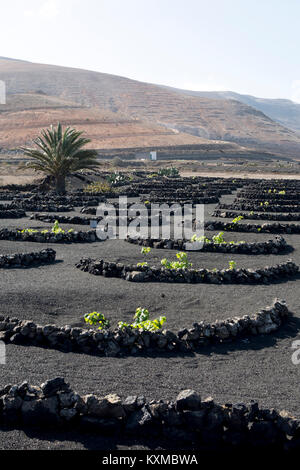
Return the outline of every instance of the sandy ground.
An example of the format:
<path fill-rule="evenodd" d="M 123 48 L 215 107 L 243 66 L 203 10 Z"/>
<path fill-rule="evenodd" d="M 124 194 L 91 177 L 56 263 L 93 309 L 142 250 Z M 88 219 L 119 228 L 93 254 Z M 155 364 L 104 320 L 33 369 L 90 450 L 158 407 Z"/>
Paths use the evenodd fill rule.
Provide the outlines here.
<path fill-rule="evenodd" d="M 48 323 L 81 325 L 83 314 L 95 310 L 103 312 L 115 325 L 118 320 L 130 320 L 137 306 L 146 306 L 153 315 L 165 314 L 167 318 L 167 328 L 174 330 L 191 326 L 194 321 L 205 320 L 212 321 L 237 315 L 252 314 L 271 303 L 275 297 L 285 298 L 294 315 L 278 334 L 262 337 L 251 337 L 248 342 L 243 341 L 205 349 L 198 354 L 180 355 L 142 356 L 121 358 L 105 358 L 82 354 L 68 353 L 34 347 L 7 345 L 7 364 L 0 366 L 0 385 L 19 383 L 25 380 L 37 385 L 46 379 L 60 375 L 65 376 L 75 390 L 81 393 L 118 393 L 124 397 L 130 394 L 142 394 L 151 399 L 157 398 L 174 399 L 180 390 L 190 388 L 197 390 L 204 397 L 211 395 L 219 402 L 257 400 L 264 406 L 286 409 L 300 418 L 299 391 L 300 367 L 293 365 L 291 344 L 297 337 L 300 326 L 299 280 L 295 279 L 277 284 L 252 286 L 171 284 L 157 283 L 137 284 L 115 279 L 93 276 L 76 269 L 73 265 L 82 257 L 102 257 L 108 260 L 138 262 L 143 260 L 139 247 L 119 240 L 110 240 L 91 244 L 51 245 L 57 252 L 57 264 L 35 268 L 3 270 L 0 274 L 0 301 L 2 314 L 33 320 L 42 324 Z M 0 449 L 49 449 L 90 448 L 107 449 L 122 446 L 131 448 L 142 443 L 124 443 L 92 437 L 71 434 L 55 435 L 18 430 L 0 431 Z M 246 255 L 229 255 L 206 253 L 190 253 L 189 258 L 195 265 L 212 268 L 227 266 L 229 260 L 234 259 L 238 266 L 249 267 L 272 265 L 282 262 L 291 257 L 300 264 L 300 235 L 290 235 L 284 237 L 295 248 L 292 254 L 250 256 Z M 45 246 L 37 243 L 0 241 L 0 253 L 7 253 L 37 251 Z M 50 225 L 22 218 L 20 220 L 0 220 L 0 227 L 46 227 Z M 265 234 L 230 233 L 226 234 L 226 239 L 251 241 L 273 238 Z M 150 264 L 159 262 L 162 257 L 175 258 L 175 250 L 152 250 L 149 260 Z M 211 212 L 214 206 L 206 206 L 207 213 Z M 231 201 L 231 196 L 222 200 Z"/>
<path fill-rule="evenodd" d="M 293 179 L 300 180 L 300 174 L 295 174 L 295 175 L 288 173 L 289 174 L 279 173 L 264 173 L 260 174 L 248 172 L 240 172 L 210 171 L 199 171 L 193 172 L 186 170 L 181 171 L 181 176 L 186 177 L 200 176 L 207 177 L 235 178 L 244 178 L 257 179 L 261 178 L 268 179 Z"/>
<path fill-rule="evenodd" d="M 272 168 L 272 164 L 259 167 L 254 171 L 248 171 L 240 166 L 236 165 L 236 169 L 223 167 L 218 170 L 217 163 L 202 167 L 204 161 L 190 160 L 159 160 L 155 162 L 147 161 L 131 161 L 126 163 L 125 159 L 122 166 L 116 167 L 113 160 L 102 160 L 100 170 L 107 171 L 121 171 L 130 172 L 134 170 L 142 170 L 152 172 L 156 172 L 159 168 L 176 167 L 179 169 L 181 176 L 188 177 L 198 176 L 209 177 L 234 178 L 246 178 L 255 179 L 259 178 L 272 179 L 300 179 L 300 175 L 298 165 L 290 169 L 286 174 L 284 168 L 278 168 L 275 162 L 273 167 L 274 172 L 270 171 Z M 4 155 L 0 155 L 0 186 L 10 184 L 21 184 L 32 183 L 35 179 L 44 177 L 41 173 L 37 173 L 32 170 L 26 169 L 18 169 L 23 160 L 20 156 Z"/>

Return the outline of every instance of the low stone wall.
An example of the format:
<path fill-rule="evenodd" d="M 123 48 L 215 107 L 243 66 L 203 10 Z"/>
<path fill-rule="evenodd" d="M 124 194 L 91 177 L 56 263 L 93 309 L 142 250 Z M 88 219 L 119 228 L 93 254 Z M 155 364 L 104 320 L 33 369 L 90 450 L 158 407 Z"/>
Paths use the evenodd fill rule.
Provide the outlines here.
<path fill-rule="evenodd" d="M 187 187 L 179 190 L 175 190 L 171 188 L 167 188 L 167 184 L 163 189 L 151 191 L 147 198 L 150 200 L 154 199 L 167 201 L 170 200 L 180 201 L 193 200 L 191 201 L 205 200 L 209 198 L 216 200 L 220 198 L 222 194 L 219 190 L 215 190 L 211 191 L 209 190 L 203 191 L 194 189 L 190 191 Z"/>
<path fill-rule="evenodd" d="M 95 215 L 97 214 L 97 207 L 82 207 L 80 211 L 82 214 Z M 114 207 L 116 217 L 119 217 L 120 214 L 119 207 L 118 203 L 108 203 Z M 147 210 L 148 216 L 150 220 L 151 214 L 151 205 L 147 203 L 147 204 L 142 203 L 144 204 L 144 205 L 143 209 Z M 127 208 L 128 214 L 133 215 L 131 216 L 136 215 L 134 210 L 132 210 L 133 214 L 131 214 L 130 210 L 132 206 L 134 206 L 136 203 L 127 203 Z M 188 209 L 186 207 L 186 213 L 188 213 Z M 140 204 L 141 203 L 137 203 L 138 204 Z M 123 211 L 123 209 L 120 210 Z"/>
<path fill-rule="evenodd" d="M 298 204 L 298 200 L 294 199 L 288 199 L 282 200 L 278 199 L 274 200 L 269 200 L 255 199 L 256 198 L 250 196 L 249 198 L 238 198 L 234 199 L 233 204 L 240 204 L 238 203 L 244 204 L 244 203 L 248 204 L 248 203 L 261 206 L 263 204 L 267 207 L 274 205 L 279 206 L 297 206 Z"/>
<path fill-rule="evenodd" d="M 0 210 L 0 219 L 14 219 L 19 218 L 26 217 L 26 214 L 24 210 L 18 209 L 10 209 L 8 210 Z"/>
<path fill-rule="evenodd" d="M 283 190 L 291 192 L 299 192 L 300 188 L 299 180 L 282 179 L 278 180 L 274 179 L 269 180 L 265 179 L 245 179 L 242 189 L 252 191 L 257 191 L 261 192 L 265 191 L 267 186 L 269 190 L 270 189 L 279 191 Z M 276 178 L 275 174 L 273 178 Z"/>
<path fill-rule="evenodd" d="M 56 257 L 56 252 L 52 249 L 45 249 L 39 252 L 21 253 L 12 254 L 8 255 L 0 255 L 0 268 L 12 268 L 27 267 L 33 265 L 46 264 L 54 262 Z"/>
<path fill-rule="evenodd" d="M 108 192 L 103 193 L 103 196 L 107 199 L 118 198 L 119 196 L 123 196 L 135 198 L 139 197 L 139 192 L 135 190 L 130 187 L 126 187 L 122 186 L 120 187 L 114 187 L 116 188 L 114 191 Z M 85 194 L 91 196 L 96 195 L 98 194 L 90 193 L 85 193 Z"/>
<path fill-rule="evenodd" d="M 244 212 L 228 211 L 216 210 L 210 215 L 214 217 L 227 218 L 233 219 L 241 215 L 244 219 L 259 220 L 285 221 L 300 221 L 300 213 L 277 213 L 251 212 Z"/>
<path fill-rule="evenodd" d="M 157 239 L 148 239 L 132 238 L 128 237 L 126 241 L 133 244 L 159 249 L 175 249 L 175 250 L 211 252 L 249 254 L 275 254 L 289 250 L 292 248 L 288 246 L 284 238 L 280 236 L 276 236 L 274 240 L 270 240 L 265 242 L 241 243 L 220 243 L 218 244 L 213 242 L 209 243 L 204 243 L 200 249 L 196 250 L 191 250 L 191 242 L 187 240 Z M 194 247 L 196 247 L 197 243 L 193 243 Z"/>
<path fill-rule="evenodd" d="M 59 195 L 52 191 L 44 192 L 38 191 L 40 192 L 0 192 L 0 200 L 12 200 L 17 201 L 18 204 L 32 204 L 33 202 L 39 205 L 66 205 L 77 206 L 86 205 L 88 206 L 97 205 L 102 202 L 106 202 L 107 198 L 116 198 L 122 195 L 129 197 L 138 197 L 140 193 L 130 188 L 124 188 L 122 187 L 115 190 L 101 194 L 102 193 L 88 193 L 81 191 L 69 192 L 64 195 Z"/>
<path fill-rule="evenodd" d="M 51 231 L 46 233 L 38 232 L 29 233 L 27 232 L 23 232 L 13 229 L 13 230 L 5 228 L 0 230 L 0 240 L 26 241 L 42 243 L 81 243 L 85 242 L 89 243 L 99 241 L 94 230 L 76 232 L 76 231 L 71 232 L 59 233 L 52 233 Z"/>
<path fill-rule="evenodd" d="M 103 195 L 94 194 L 76 193 L 69 193 L 65 195 L 58 195 L 54 193 L 47 193 L 42 195 L 40 194 L 35 195 L 30 198 L 30 202 L 36 202 L 42 204 L 46 204 L 50 202 L 51 204 L 62 205 L 80 206 L 85 204 L 91 206 L 96 205 L 96 206 L 100 203 L 106 202 L 106 197 Z"/>
<path fill-rule="evenodd" d="M 54 214 L 55 215 L 49 214 L 43 214 L 35 213 L 30 216 L 31 221 L 32 220 L 37 220 L 49 223 L 53 223 L 57 220 L 60 224 L 65 224 L 86 225 L 90 225 L 91 220 L 92 221 L 97 221 L 102 219 L 101 216 L 98 220 L 96 217 L 93 218 L 77 216 L 69 216 Z"/>
<path fill-rule="evenodd" d="M 27 202 L 23 201 L 25 202 L 20 202 L 12 203 L 8 205 L 0 205 L 0 209 L 6 210 L 10 210 L 12 209 L 28 211 L 37 212 L 67 212 L 72 211 L 74 210 L 73 206 L 69 205 L 57 205 L 49 203 L 47 204 L 43 204 L 32 202 Z"/>
<path fill-rule="evenodd" d="M 143 202 L 147 200 L 148 201 L 152 204 L 152 203 L 159 204 L 170 204 L 168 205 L 177 204 L 181 205 L 188 204 L 211 204 L 218 203 L 219 201 L 219 197 L 201 197 L 189 198 L 185 198 L 177 197 L 179 198 L 171 197 L 166 197 L 166 198 L 162 196 L 152 197 L 150 196 L 146 198 L 142 198 L 141 201 Z"/>
<path fill-rule="evenodd" d="M 33 191 L 37 189 L 39 185 L 38 183 L 34 183 L 30 184 L 31 183 L 27 183 L 25 184 L 13 184 L 1 185 L 1 191 L 16 192 L 24 192 Z"/>
<path fill-rule="evenodd" d="M 52 215 L 42 214 L 32 214 L 29 219 L 35 220 L 39 220 L 45 222 L 52 223 L 56 221 L 62 224 L 68 224 L 89 225 L 93 221 L 100 222 L 104 217 L 93 217 L 69 216 L 61 216 L 57 214 Z M 118 227 L 122 221 L 122 227 L 128 225 L 137 218 L 133 217 L 121 217 L 118 216 L 114 217 L 106 218 L 107 225 L 109 222 L 114 223 Z M 162 224 L 162 217 L 160 213 L 156 216 L 150 217 L 145 218 L 141 217 L 142 221 L 149 226 L 153 225 Z"/>
<path fill-rule="evenodd" d="M 214 194 L 229 194 L 245 183 L 245 181 L 240 180 L 239 182 L 233 183 L 226 179 L 219 179 L 199 177 L 185 177 L 178 179 L 171 178 L 153 179 L 144 179 L 144 181 L 132 185 L 133 189 L 135 189 L 141 194 L 148 194 L 151 192 L 160 192 L 162 195 L 166 188 L 169 192 L 178 193 L 183 191 L 192 192 L 190 191 L 199 192 L 203 192 L 214 191 Z"/>
<path fill-rule="evenodd" d="M 251 200 L 254 199 L 258 200 L 263 201 L 263 200 L 272 201 L 272 202 L 277 200 L 281 201 L 288 200 L 292 200 L 297 204 L 299 199 L 299 195 L 300 195 L 298 191 L 297 192 L 287 191 L 286 194 L 279 194 L 279 189 L 277 193 L 271 192 L 271 193 L 253 190 L 241 190 L 237 192 L 237 198 L 247 199 Z"/>
<path fill-rule="evenodd" d="M 96 215 L 97 209 L 96 207 L 91 207 L 85 206 L 80 209 L 80 213 L 91 215 Z"/>
<path fill-rule="evenodd" d="M 284 205 L 270 204 L 266 206 L 262 206 L 259 204 L 255 204 L 252 202 L 244 203 L 241 202 L 237 203 L 219 203 L 216 209 L 229 210 L 247 211 L 268 212 L 292 213 L 296 213 L 300 212 L 300 205 Z"/>
<path fill-rule="evenodd" d="M 55 193 L 51 192 L 27 193 L 14 192 L 6 193 L 0 192 L 0 200 L 12 200 L 20 205 L 25 204 L 30 204 L 35 203 L 38 205 L 49 205 L 76 206 L 80 206 L 84 204 L 89 205 L 97 205 L 102 202 L 106 202 L 106 197 L 102 195 L 88 195 L 80 193 L 71 193 L 64 195 L 59 195 Z"/>
<path fill-rule="evenodd" d="M 300 234 L 300 224 L 280 223 L 279 222 L 260 224 L 255 224 L 237 223 L 218 221 L 209 221 L 205 223 L 205 229 L 208 230 L 218 231 L 219 230 L 239 232 L 271 233 L 272 234 L 278 233 L 291 234 Z M 193 226 L 197 227 L 197 223 Z"/>
<path fill-rule="evenodd" d="M 80 209 L 80 213 L 84 214 L 93 215 L 97 215 L 98 206 L 96 207 L 91 207 L 85 206 Z M 107 203 L 110 205 L 114 207 L 116 216 L 120 216 L 119 215 L 118 203 Z M 127 204 L 127 209 L 129 208 L 131 204 Z"/>
<path fill-rule="evenodd" d="M 139 267 L 135 265 L 126 265 L 119 263 L 105 261 L 101 259 L 95 260 L 89 258 L 85 258 L 80 260 L 76 265 L 77 268 L 94 275 L 99 275 L 118 278 L 133 282 L 162 282 L 195 283 L 206 283 L 221 284 L 225 283 L 232 284 L 260 284 L 281 281 L 298 273 L 299 268 L 295 263 L 290 260 L 284 263 L 271 267 L 259 268 L 255 270 L 251 269 L 224 269 L 220 270 L 196 269 L 167 269 L 163 267 L 151 267 L 147 266 Z"/>
<path fill-rule="evenodd" d="M 0 192 L 0 200 L 3 201 L 10 201 L 14 199 L 15 195 L 15 193 L 7 192 Z"/>
<path fill-rule="evenodd" d="M 60 427 L 66 429 L 74 429 L 99 435 L 130 436 L 155 436 L 177 444 L 187 443 L 194 448 L 210 446 L 214 449 L 221 447 L 249 445 L 254 448 L 275 445 L 277 449 L 292 449 L 299 446 L 299 421 L 286 411 L 278 411 L 259 406 L 258 402 L 252 401 L 248 404 L 240 402 L 236 403 L 217 404 L 212 397 L 203 398 L 196 391 L 189 389 L 181 390 L 174 401 L 156 400 L 149 401 L 143 396 L 132 395 L 122 399 L 119 395 L 114 393 L 104 396 L 93 394 L 82 396 L 72 390 L 62 377 L 56 377 L 36 386 L 24 382 L 18 385 L 8 385 L 0 390 L 0 419 L 5 425 L 34 428 L 43 430 Z"/>
<path fill-rule="evenodd" d="M 0 339 L 6 343 L 21 344 L 47 347 L 64 351 L 72 351 L 105 356 L 124 356 L 146 352 L 169 352 L 174 351 L 187 352 L 198 351 L 201 347 L 226 341 L 233 341 L 246 336 L 273 333 L 278 329 L 289 315 L 289 311 L 284 300 L 275 299 L 273 305 L 259 311 L 251 317 L 247 315 L 231 318 L 221 321 L 217 320 L 213 323 L 206 323 L 202 321 L 194 323 L 192 328 L 185 328 L 177 332 L 166 330 L 155 332 L 141 330 L 128 327 L 102 330 L 95 329 L 73 328 L 69 326 L 62 327 L 54 325 L 38 325 L 31 321 L 0 316 Z"/>

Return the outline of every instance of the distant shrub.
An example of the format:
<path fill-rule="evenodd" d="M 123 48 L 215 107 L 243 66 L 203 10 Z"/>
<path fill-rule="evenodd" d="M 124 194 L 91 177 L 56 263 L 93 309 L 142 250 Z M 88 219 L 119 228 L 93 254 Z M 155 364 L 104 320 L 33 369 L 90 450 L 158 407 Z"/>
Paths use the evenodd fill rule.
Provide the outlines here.
<path fill-rule="evenodd" d="M 163 168 L 158 170 L 158 175 L 161 176 L 173 177 L 177 177 L 179 176 L 179 172 L 178 168 L 174 167 L 169 167 L 171 168 Z"/>
<path fill-rule="evenodd" d="M 121 183 L 127 180 L 126 176 L 124 174 L 120 174 L 119 172 L 113 172 L 106 178 L 109 184 L 114 185 L 118 185 L 118 183 Z"/>
<path fill-rule="evenodd" d="M 158 173 L 152 173 L 148 175 L 147 176 L 148 179 L 155 178 L 158 176 Z"/>
<path fill-rule="evenodd" d="M 115 157 L 113 158 L 111 163 L 113 167 L 119 167 L 126 166 L 126 163 L 119 157 Z"/>
<path fill-rule="evenodd" d="M 102 182 L 101 181 L 97 182 L 94 182 L 87 185 L 83 188 L 83 191 L 86 193 L 101 194 L 109 193 L 114 191 L 110 184 L 106 181 Z"/>

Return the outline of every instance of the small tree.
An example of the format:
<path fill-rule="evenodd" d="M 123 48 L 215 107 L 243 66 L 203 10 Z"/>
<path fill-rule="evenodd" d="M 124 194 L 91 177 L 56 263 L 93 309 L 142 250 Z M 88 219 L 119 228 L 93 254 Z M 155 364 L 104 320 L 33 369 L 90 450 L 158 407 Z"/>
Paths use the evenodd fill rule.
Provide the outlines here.
<path fill-rule="evenodd" d="M 83 132 L 78 131 L 73 128 L 67 127 L 63 133 L 61 123 L 58 123 L 57 128 L 51 127 L 41 131 L 41 136 L 34 140 L 34 144 L 39 148 L 34 149 L 30 148 L 21 148 L 25 155 L 29 157 L 33 160 L 26 163 L 24 167 L 33 169 L 54 177 L 56 186 L 57 193 L 65 193 L 65 178 L 72 173 L 82 169 L 91 169 L 99 165 L 97 158 L 97 151 L 90 149 L 83 149 L 85 145 L 91 142 L 92 140 L 82 137 Z"/>

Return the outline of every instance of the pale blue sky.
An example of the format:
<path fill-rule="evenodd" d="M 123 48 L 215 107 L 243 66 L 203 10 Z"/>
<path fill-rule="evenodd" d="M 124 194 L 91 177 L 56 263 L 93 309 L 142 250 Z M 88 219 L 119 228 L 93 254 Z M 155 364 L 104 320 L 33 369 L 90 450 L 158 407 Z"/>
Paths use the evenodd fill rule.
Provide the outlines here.
<path fill-rule="evenodd" d="M 139 80 L 198 90 L 229 90 L 271 98 L 288 98 L 300 102 L 300 26 L 300 0 L 294 0 L 24 0 L 8 0 L 0 3 L 0 55 L 38 62 L 77 67 L 120 75 Z"/>

